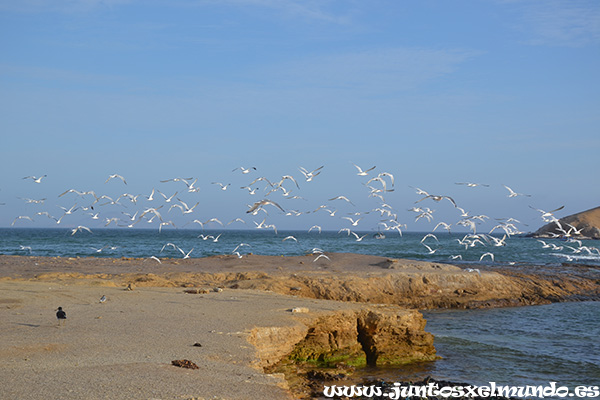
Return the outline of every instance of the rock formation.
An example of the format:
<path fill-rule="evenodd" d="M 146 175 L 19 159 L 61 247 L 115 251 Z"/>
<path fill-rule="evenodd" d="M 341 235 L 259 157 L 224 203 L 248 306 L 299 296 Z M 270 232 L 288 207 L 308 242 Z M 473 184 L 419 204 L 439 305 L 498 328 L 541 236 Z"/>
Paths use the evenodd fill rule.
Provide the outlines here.
<path fill-rule="evenodd" d="M 580 239 L 600 239 L 600 206 L 592 209 L 565 217 L 558 220 L 558 223 L 552 222 L 545 225 L 531 235 L 535 237 L 572 237 Z"/>
<path fill-rule="evenodd" d="M 250 333 L 249 341 L 257 348 L 260 367 L 269 367 L 287 357 L 296 362 L 307 362 L 319 366 L 332 367 L 339 363 L 356 366 L 373 365 L 398 365 L 416 361 L 429 361 L 436 358 L 432 335 L 424 330 L 426 322 L 419 311 L 402 309 L 394 306 L 367 306 L 351 310 L 341 311 L 319 316 L 314 319 L 292 327 L 257 327 Z"/>

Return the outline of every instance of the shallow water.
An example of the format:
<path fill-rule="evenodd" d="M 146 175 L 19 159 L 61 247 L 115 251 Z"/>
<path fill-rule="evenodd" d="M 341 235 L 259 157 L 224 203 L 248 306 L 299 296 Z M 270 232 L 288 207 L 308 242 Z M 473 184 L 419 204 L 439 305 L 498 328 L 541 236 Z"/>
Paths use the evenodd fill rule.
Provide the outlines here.
<path fill-rule="evenodd" d="M 427 321 L 426 330 L 434 334 L 437 353 L 443 359 L 399 368 L 365 368 L 356 372 L 364 379 L 381 379 L 386 382 L 417 381 L 430 376 L 436 379 L 487 386 L 491 382 L 501 385 L 520 386 L 548 386 L 550 382 L 557 382 L 557 386 L 567 386 L 572 390 L 577 386 L 600 386 L 600 305 L 596 302 L 571 302 L 535 306 L 495 309 L 428 311 L 423 313 Z"/>

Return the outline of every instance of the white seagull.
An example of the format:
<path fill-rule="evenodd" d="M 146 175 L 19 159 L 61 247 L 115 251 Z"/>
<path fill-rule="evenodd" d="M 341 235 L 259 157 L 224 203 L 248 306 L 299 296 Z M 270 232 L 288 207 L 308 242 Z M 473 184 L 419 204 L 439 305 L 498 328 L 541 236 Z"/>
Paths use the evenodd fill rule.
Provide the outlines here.
<path fill-rule="evenodd" d="M 34 182 L 39 184 L 44 177 L 47 177 L 47 175 L 43 175 L 39 177 L 32 176 L 28 176 L 21 178 L 24 179 L 32 179 Z"/>
<path fill-rule="evenodd" d="M 324 258 L 328 260 L 329 261 L 331 261 L 329 257 L 326 255 L 322 253 L 320 254 L 312 261 L 315 262 L 321 258 Z"/>
<path fill-rule="evenodd" d="M 245 168 L 243 167 L 239 167 L 232 170 L 232 172 L 233 172 L 239 169 L 244 174 L 248 174 L 252 170 L 256 170 L 256 167 Z"/>
<path fill-rule="evenodd" d="M 511 198 L 514 197 L 520 196 L 531 197 L 531 195 L 519 193 L 516 192 L 509 187 L 505 185 L 502 185 L 509 191 L 509 195 L 507 197 Z"/>
<path fill-rule="evenodd" d="M 370 168 L 365 170 L 361 169 L 362 168 L 355 164 L 352 164 L 357 168 L 358 172 L 357 175 L 360 176 L 365 176 L 369 175 L 367 173 L 372 170 L 376 168 L 376 166 L 374 166 Z"/>
<path fill-rule="evenodd" d="M 351 232 L 351 234 L 355 236 L 357 242 L 359 242 L 363 240 L 367 235 L 368 237 L 368 234 L 366 234 L 362 236 L 360 236 L 354 232 Z"/>
<path fill-rule="evenodd" d="M 428 249 L 429 252 L 427 253 L 430 254 L 430 255 L 435 253 L 438 249 L 433 249 L 427 245 L 423 243 L 421 244 L 424 246 Z"/>
<path fill-rule="evenodd" d="M 220 186 L 221 190 L 225 191 L 226 189 L 227 191 L 227 187 L 231 185 L 229 184 L 227 184 L 225 185 L 219 182 L 212 182 L 212 184 L 215 184 Z"/>
<path fill-rule="evenodd" d="M 303 175 L 304 175 L 307 182 L 313 181 L 312 180 L 313 178 L 317 176 L 322 172 L 320 170 L 325 166 L 321 166 L 321 167 L 315 169 L 309 172 L 309 171 L 302 167 L 299 167 L 299 169 Z"/>
<path fill-rule="evenodd" d="M 31 217 L 27 216 L 20 216 L 16 217 L 14 221 L 11 224 L 12 227 L 16 222 L 17 220 L 21 219 L 25 219 L 29 220 L 33 222 L 34 221 Z"/>
<path fill-rule="evenodd" d="M 346 219 L 350 222 L 352 226 L 357 226 L 359 221 L 363 218 L 359 218 L 355 220 L 351 219 L 353 218 L 347 217 L 342 217 L 342 219 Z"/>
<path fill-rule="evenodd" d="M 317 229 L 320 234 L 322 230 L 322 228 L 318 225 L 313 225 L 308 231 L 309 234 L 313 229 Z"/>
<path fill-rule="evenodd" d="M 479 261 L 482 261 L 484 257 L 488 256 L 490 257 L 492 262 L 494 262 L 494 254 L 489 252 L 485 252 L 487 253 L 482 254 L 482 256 L 481 256 Z"/>
<path fill-rule="evenodd" d="M 108 177 L 108 179 L 104 182 L 107 183 L 112 179 L 117 178 L 118 178 L 122 180 L 124 184 L 128 184 L 127 183 L 124 177 L 118 174 L 113 174 Z"/>
<path fill-rule="evenodd" d="M 88 227 L 82 226 L 78 226 L 75 228 L 71 229 L 71 235 L 75 235 L 78 231 L 81 232 L 84 230 L 88 231 L 89 233 L 93 233 L 92 232 Z"/>
<path fill-rule="evenodd" d="M 257 202 L 252 205 L 246 212 L 247 213 L 251 213 L 266 205 L 272 205 L 278 208 L 283 212 L 285 213 L 285 211 L 280 205 L 273 201 L 265 199 Z"/>
<path fill-rule="evenodd" d="M 340 200 L 346 200 L 344 201 L 351 203 L 349 204 L 355 205 L 346 197 L 341 195 L 333 198 L 329 199 L 329 201 Z"/>

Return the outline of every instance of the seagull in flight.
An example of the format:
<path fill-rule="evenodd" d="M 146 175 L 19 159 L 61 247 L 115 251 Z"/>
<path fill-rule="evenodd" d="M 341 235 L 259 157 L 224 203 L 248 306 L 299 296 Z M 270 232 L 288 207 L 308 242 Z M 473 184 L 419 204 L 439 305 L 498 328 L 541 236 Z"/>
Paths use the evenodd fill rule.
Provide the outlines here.
<path fill-rule="evenodd" d="M 251 247 L 251 245 L 246 243 L 241 243 L 231 252 L 233 253 L 237 251 L 240 247 L 242 247 L 246 246 Z"/>
<path fill-rule="evenodd" d="M 340 200 L 346 200 L 344 201 L 351 203 L 349 204 L 355 205 L 346 197 L 341 195 L 333 198 L 329 199 L 329 201 Z"/>
<path fill-rule="evenodd" d="M 359 242 L 363 240 L 367 235 L 368 237 L 368 234 L 366 234 L 362 236 L 360 236 L 354 232 L 351 232 L 351 234 L 355 236 L 357 242 Z"/>
<path fill-rule="evenodd" d="M 224 225 L 219 219 L 215 218 L 212 218 L 210 219 L 205 222 L 204 221 L 204 225 L 209 224 L 207 223 L 214 222 L 220 224 L 221 226 L 225 226 Z"/>
<path fill-rule="evenodd" d="M 489 185 L 488 184 L 484 184 L 468 182 L 457 182 L 456 185 L 465 185 L 468 187 L 475 187 L 480 186 L 489 187 Z"/>
<path fill-rule="evenodd" d="M 195 179 L 192 177 L 188 178 L 184 178 L 178 177 L 177 178 L 173 178 L 159 181 L 162 183 L 173 182 L 178 182 L 180 181 L 186 183 L 186 184 L 193 179 Z"/>
<path fill-rule="evenodd" d="M 76 226 L 78 227 L 74 228 L 71 230 L 71 234 L 72 236 L 79 231 L 80 232 L 82 232 L 84 230 L 88 231 L 89 233 L 93 233 L 92 232 L 88 227 L 82 226 Z"/>
<path fill-rule="evenodd" d="M 14 221 L 11 224 L 12 227 L 16 222 L 17 220 L 21 219 L 25 219 L 29 220 L 33 222 L 34 221 L 31 217 L 27 216 L 20 216 L 16 217 Z"/>
<path fill-rule="evenodd" d="M 423 243 L 422 244 L 423 246 L 427 248 L 429 252 L 427 253 L 430 255 L 435 253 L 438 249 L 433 249 L 427 245 Z"/>
<path fill-rule="evenodd" d="M 562 210 L 565 206 L 564 205 L 560 207 L 551 211 L 546 211 L 529 206 L 531 208 L 541 213 L 541 218 L 546 222 L 551 222 L 555 220 L 555 218 L 553 214 L 554 212 Z"/>
<path fill-rule="evenodd" d="M 326 255 L 322 253 L 320 254 L 312 261 L 315 262 L 321 258 L 324 258 L 328 260 L 329 261 L 331 261 L 329 257 Z"/>
<path fill-rule="evenodd" d="M 256 167 L 245 168 L 243 167 L 239 167 L 232 170 L 232 172 L 233 172 L 239 169 L 240 171 L 241 169 L 242 174 L 248 174 L 252 170 L 256 170 Z"/>
<path fill-rule="evenodd" d="M 253 204 L 246 212 L 247 213 L 251 213 L 266 205 L 272 205 L 278 208 L 283 212 L 285 213 L 285 211 L 280 205 L 275 202 L 271 200 L 264 199 Z"/>
<path fill-rule="evenodd" d="M 111 247 L 107 245 L 106 246 L 102 246 L 104 247 L 98 249 L 93 247 L 89 247 L 93 250 L 97 253 L 98 253 L 102 252 L 105 248 Z"/>
<path fill-rule="evenodd" d="M 219 182 L 212 182 L 212 184 L 215 184 L 220 186 L 221 190 L 225 191 L 226 189 L 227 191 L 227 187 L 231 185 L 229 184 L 227 184 L 225 185 Z"/>
<path fill-rule="evenodd" d="M 162 195 L 167 203 L 171 202 L 174 197 L 179 193 L 177 192 L 176 192 L 171 196 L 169 197 L 167 196 L 163 193 L 159 191 L 157 192 Z"/>
<path fill-rule="evenodd" d="M 108 177 L 108 179 L 104 182 L 107 183 L 112 179 L 117 178 L 118 178 L 122 180 L 124 184 L 128 184 L 127 183 L 124 177 L 118 174 L 113 174 Z"/>
<path fill-rule="evenodd" d="M 357 168 L 358 172 L 357 175 L 360 176 L 367 176 L 369 171 L 370 171 L 376 168 L 376 166 L 374 166 L 370 168 L 365 170 L 361 169 L 362 168 L 355 164 L 352 164 Z"/>
<path fill-rule="evenodd" d="M 255 195 L 257 190 L 258 190 L 258 188 L 252 189 L 252 188 L 248 186 L 239 187 L 242 189 L 247 189 L 250 195 Z"/>
<path fill-rule="evenodd" d="M 313 225 L 308 231 L 309 234 L 313 229 L 319 230 L 318 231 L 320 234 L 322 230 L 321 226 L 317 225 Z"/>
<path fill-rule="evenodd" d="M 173 248 L 174 249 L 178 249 L 178 246 L 174 245 L 176 244 L 171 243 L 167 243 L 162 247 L 160 252 L 161 252 L 168 246 Z"/>
<path fill-rule="evenodd" d="M 321 166 L 309 172 L 308 170 L 302 167 L 299 167 L 299 169 L 303 175 L 304 175 L 307 182 L 311 182 L 313 178 L 317 176 L 322 172 L 320 170 L 325 166 Z"/>
<path fill-rule="evenodd" d="M 190 257 L 190 255 L 194 249 L 193 247 L 188 253 L 186 253 L 180 248 L 178 247 L 176 248 L 184 255 L 183 259 L 191 258 Z"/>
<path fill-rule="evenodd" d="M 183 214 L 189 214 L 193 212 L 194 208 L 198 206 L 199 204 L 199 202 L 197 202 L 194 206 L 190 207 L 184 202 L 180 199 L 177 199 L 180 201 L 181 205 L 177 204 L 172 205 L 169 211 L 174 207 L 179 207 Z"/>
<path fill-rule="evenodd" d="M 426 196 L 414 203 L 416 203 L 420 202 L 428 198 L 430 198 L 435 201 L 438 202 L 440 202 L 444 198 L 449 200 L 454 206 L 454 207 L 458 207 L 457 206 L 455 202 L 452 198 L 448 196 L 434 195 L 427 194 Z"/>
<path fill-rule="evenodd" d="M 47 177 L 47 175 L 43 175 L 39 177 L 32 176 L 28 176 L 21 178 L 24 179 L 31 179 L 36 183 L 41 183 L 42 179 L 46 177 Z"/>
<path fill-rule="evenodd" d="M 492 262 L 494 262 L 494 254 L 490 252 L 485 252 L 487 253 L 482 254 L 482 256 L 481 256 L 479 261 L 482 261 L 484 257 L 488 256 L 490 257 Z"/>
<path fill-rule="evenodd" d="M 507 197 L 511 198 L 514 197 L 520 196 L 531 197 L 531 195 L 519 193 L 516 192 L 509 187 L 505 185 L 502 185 L 509 191 L 509 195 Z"/>
<path fill-rule="evenodd" d="M 441 226 L 449 232 L 447 233 L 450 233 L 451 227 L 450 225 L 444 222 L 439 222 L 435 227 L 433 230 L 434 231 L 439 227 Z"/>
<path fill-rule="evenodd" d="M 342 219 L 346 219 L 350 222 L 352 226 L 357 226 L 359 221 L 363 218 L 359 218 L 355 220 L 351 219 L 353 218 L 347 217 L 342 217 Z"/>
<path fill-rule="evenodd" d="M 20 197 L 18 198 L 24 201 L 28 204 L 43 204 L 46 199 L 47 198 L 38 199 L 40 200 L 25 198 L 20 198 Z"/>
<path fill-rule="evenodd" d="M 431 237 L 431 238 L 435 239 L 439 244 L 439 241 L 435 235 L 431 233 L 426 234 L 421 240 L 421 243 L 423 243 L 426 239 Z"/>

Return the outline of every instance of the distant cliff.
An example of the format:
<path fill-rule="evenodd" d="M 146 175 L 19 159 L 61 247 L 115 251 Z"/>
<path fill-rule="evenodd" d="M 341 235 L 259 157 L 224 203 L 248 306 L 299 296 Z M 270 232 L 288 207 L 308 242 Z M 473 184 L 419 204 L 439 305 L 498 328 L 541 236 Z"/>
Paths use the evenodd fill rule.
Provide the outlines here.
<path fill-rule="evenodd" d="M 600 239 L 600 206 L 592 209 L 559 219 L 559 223 L 552 222 L 542 227 L 531 235 L 535 237 L 568 237 L 592 239 Z"/>

